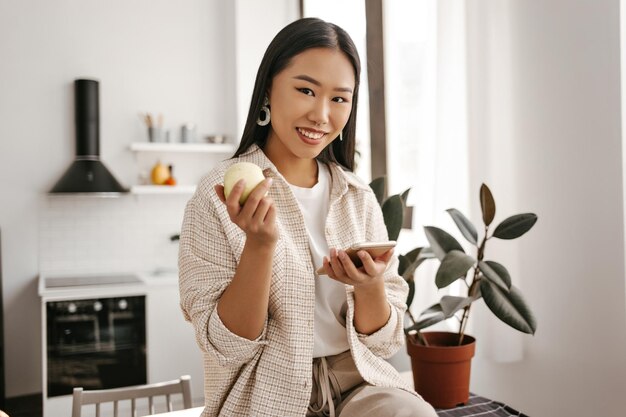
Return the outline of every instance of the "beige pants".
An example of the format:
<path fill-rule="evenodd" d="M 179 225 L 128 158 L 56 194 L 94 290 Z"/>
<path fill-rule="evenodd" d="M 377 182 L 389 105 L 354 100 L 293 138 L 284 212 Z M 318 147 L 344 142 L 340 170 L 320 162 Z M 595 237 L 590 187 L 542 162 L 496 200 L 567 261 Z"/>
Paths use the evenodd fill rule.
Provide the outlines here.
<path fill-rule="evenodd" d="M 357 369 L 349 351 L 340 354 L 323 358 L 315 358 L 313 362 L 313 388 L 307 417 L 319 416 L 342 417 L 438 417 L 431 405 L 419 397 L 398 388 L 376 387 L 364 381 Z"/>

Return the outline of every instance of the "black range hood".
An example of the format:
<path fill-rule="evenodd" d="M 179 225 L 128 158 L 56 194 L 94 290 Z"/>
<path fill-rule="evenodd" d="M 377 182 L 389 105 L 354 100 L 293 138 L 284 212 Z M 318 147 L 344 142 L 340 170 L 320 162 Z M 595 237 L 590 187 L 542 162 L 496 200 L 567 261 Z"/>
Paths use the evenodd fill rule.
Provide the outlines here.
<path fill-rule="evenodd" d="M 116 196 L 122 193 L 128 193 L 127 189 L 120 184 L 100 160 L 99 143 L 99 86 L 98 81 L 89 79 L 75 79 L 74 84 L 75 106 L 76 156 L 74 161 L 50 191 L 50 194 L 65 194 L 86 193 L 105 196 Z"/>

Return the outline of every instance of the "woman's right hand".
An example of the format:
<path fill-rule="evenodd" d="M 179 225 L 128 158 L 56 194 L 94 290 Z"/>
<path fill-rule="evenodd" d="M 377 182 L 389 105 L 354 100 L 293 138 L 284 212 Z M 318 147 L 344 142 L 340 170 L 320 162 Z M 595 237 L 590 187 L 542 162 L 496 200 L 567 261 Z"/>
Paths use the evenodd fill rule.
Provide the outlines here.
<path fill-rule="evenodd" d="M 244 180 L 239 181 L 235 184 L 227 199 L 224 194 L 224 187 L 221 185 L 216 185 L 215 190 L 218 197 L 226 206 L 231 221 L 244 231 L 248 240 L 263 245 L 274 245 L 278 239 L 278 231 L 276 225 L 276 210 L 273 199 L 266 196 L 273 179 L 267 178 L 256 186 L 250 194 L 242 207 L 239 203 L 240 197 L 244 190 Z"/>

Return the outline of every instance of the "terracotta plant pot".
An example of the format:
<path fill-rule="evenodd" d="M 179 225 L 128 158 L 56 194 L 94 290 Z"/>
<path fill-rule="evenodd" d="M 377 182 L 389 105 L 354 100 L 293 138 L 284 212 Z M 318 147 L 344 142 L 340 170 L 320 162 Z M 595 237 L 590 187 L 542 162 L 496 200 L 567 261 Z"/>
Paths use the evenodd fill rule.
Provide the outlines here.
<path fill-rule="evenodd" d="M 429 345 L 415 344 L 407 337 L 407 351 L 411 359 L 415 390 L 427 401 L 436 408 L 452 408 L 462 404 L 466 404 L 469 399 L 469 389 L 471 361 L 475 351 L 475 339 L 471 336 L 465 335 L 463 345 L 457 346 L 459 334 L 447 332 L 422 332 Z"/>

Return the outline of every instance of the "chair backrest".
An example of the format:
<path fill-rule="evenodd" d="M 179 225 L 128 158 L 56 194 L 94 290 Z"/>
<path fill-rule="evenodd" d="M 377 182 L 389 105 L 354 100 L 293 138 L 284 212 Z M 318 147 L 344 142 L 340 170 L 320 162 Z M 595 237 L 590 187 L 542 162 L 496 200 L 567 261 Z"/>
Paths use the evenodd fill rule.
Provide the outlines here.
<path fill-rule="evenodd" d="M 164 382 L 120 388 L 99 390 L 84 390 L 80 387 L 74 388 L 73 395 L 73 400 L 72 417 L 81 417 L 82 406 L 85 405 L 95 404 L 96 410 L 96 417 L 100 417 L 100 404 L 112 402 L 113 404 L 114 417 L 119 417 L 118 410 L 118 402 L 131 400 L 131 407 L 132 417 L 137 417 L 136 399 L 148 399 L 149 410 L 150 414 L 155 414 L 154 403 L 154 397 L 166 396 L 167 411 L 173 411 L 171 399 L 171 394 L 182 394 L 184 410 L 192 407 L 191 392 L 191 384 L 189 375 L 185 375 L 176 380 Z"/>

